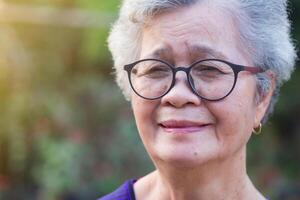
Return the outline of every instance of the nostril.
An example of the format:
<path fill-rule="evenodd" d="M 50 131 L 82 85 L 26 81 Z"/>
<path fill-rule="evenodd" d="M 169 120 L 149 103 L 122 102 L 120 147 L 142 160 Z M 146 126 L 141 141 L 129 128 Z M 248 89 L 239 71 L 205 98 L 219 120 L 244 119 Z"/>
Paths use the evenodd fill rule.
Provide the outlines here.
<path fill-rule="evenodd" d="M 177 82 L 177 83 L 166 95 L 162 97 L 161 102 L 162 104 L 167 105 L 171 105 L 174 107 L 178 108 L 182 107 L 186 105 L 190 105 L 192 104 L 197 106 L 201 104 L 201 98 L 200 98 L 195 94 L 193 90 L 189 85 L 185 79 L 184 83 L 183 84 L 183 80 L 181 80 Z"/>

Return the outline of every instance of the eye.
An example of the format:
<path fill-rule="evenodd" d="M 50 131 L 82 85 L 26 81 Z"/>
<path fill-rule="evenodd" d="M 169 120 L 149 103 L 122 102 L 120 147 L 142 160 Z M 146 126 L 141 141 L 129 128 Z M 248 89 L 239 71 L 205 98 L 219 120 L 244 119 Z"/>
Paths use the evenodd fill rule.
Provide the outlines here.
<path fill-rule="evenodd" d="M 163 65 L 158 65 L 156 66 L 152 66 L 148 68 L 145 72 L 148 73 L 154 73 L 167 72 L 169 71 L 168 67 L 167 67 Z"/>
<path fill-rule="evenodd" d="M 171 75 L 171 68 L 166 65 L 159 63 L 151 63 L 147 62 L 149 63 L 143 63 L 137 66 L 135 66 L 135 70 L 137 77 L 154 78 L 163 78 Z"/>
<path fill-rule="evenodd" d="M 226 74 L 221 68 L 217 66 L 206 65 L 200 64 L 202 65 L 198 65 L 194 67 L 193 68 L 193 74 L 197 76 L 201 76 L 212 77 L 220 75 Z"/>

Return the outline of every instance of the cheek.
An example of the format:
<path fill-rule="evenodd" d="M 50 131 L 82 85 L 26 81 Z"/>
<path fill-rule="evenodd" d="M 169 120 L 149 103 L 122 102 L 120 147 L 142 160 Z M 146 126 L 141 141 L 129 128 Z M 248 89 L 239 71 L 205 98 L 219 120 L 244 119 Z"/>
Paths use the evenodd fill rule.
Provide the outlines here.
<path fill-rule="evenodd" d="M 156 109 L 157 105 L 157 103 L 158 102 L 154 101 L 145 100 L 141 98 L 136 96 L 132 96 L 132 106 L 135 119 L 138 130 L 142 140 L 148 135 L 149 137 L 149 133 L 147 132 L 151 132 L 155 127 L 154 113 Z"/>
<path fill-rule="evenodd" d="M 253 109 L 251 109 L 249 104 L 243 104 L 243 102 L 236 102 L 236 104 L 232 105 L 230 105 L 216 106 L 215 110 L 221 111 L 216 114 L 217 118 L 218 124 L 222 126 L 226 132 L 223 134 L 229 135 L 233 135 L 238 134 L 244 131 L 247 131 L 244 129 L 249 129 L 250 125 L 252 127 L 251 122 L 253 122 Z"/>
<path fill-rule="evenodd" d="M 216 133 L 222 147 L 227 149 L 240 147 L 245 145 L 250 138 L 254 120 L 255 117 L 254 88 L 250 87 L 237 87 L 227 98 L 222 101 L 211 104 L 209 108 L 212 113 L 215 117 L 217 122 L 216 125 Z"/>

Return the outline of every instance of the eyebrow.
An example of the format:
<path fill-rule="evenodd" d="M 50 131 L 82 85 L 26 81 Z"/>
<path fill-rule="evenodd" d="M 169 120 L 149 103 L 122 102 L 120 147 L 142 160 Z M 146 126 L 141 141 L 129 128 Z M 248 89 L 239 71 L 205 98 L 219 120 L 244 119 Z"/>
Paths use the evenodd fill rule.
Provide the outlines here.
<path fill-rule="evenodd" d="M 152 58 L 152 57 L 155 58 L 164 58 L 170 56 L 170 52 L 171 52 L 173 51 L 169 48 L 166 48 L 162 47 L 164 48 L 159 48 L 155 50 L 155 51 L 148 55 Z"/>
<path fill-rule="evenodd" d="M 210 47 L 206 45 L 190 45 L 192 46 L 188 46 L 189 53 L 190 57 L 194 59 L 205 58 L 225 59 L 225 61 L 227 57 L 221 52 Z"/>
<path fill-rule="evenodd" d="M 188 45 L 188 53 L 191 60 L 195 61 L 201 59 L 211 58 L 220 59 L 226 59 L 227 57 L 222 53 L 206 45 Z M 171 57 L 172 55 L 172 49 L 168 47 L 163 47 L 157 49 L 147 56 L 147 57 L 154 58 L 166 59 Z"/>

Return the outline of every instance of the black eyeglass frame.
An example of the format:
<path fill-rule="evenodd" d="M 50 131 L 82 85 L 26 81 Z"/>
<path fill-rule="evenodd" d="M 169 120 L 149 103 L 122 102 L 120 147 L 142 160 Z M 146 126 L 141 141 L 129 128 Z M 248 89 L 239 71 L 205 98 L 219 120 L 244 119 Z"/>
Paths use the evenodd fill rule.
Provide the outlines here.
<path fill-rule="evenodd" d="M 128 77 L 131 87 L 136 94 L 142 98 L 149 100 L 154 100 L 159 99 L 166 95 L 174 86 L 176 82 L 176 73 L 179 71 L 183 71 L 186 73 L 188 82 L 191 89 L 193 93 L 202 99 L 209 101 L 218 101 L 222 100 L 231 94 L 231 93 L 235 87 L 237 81 L 238 75 L 239 72 L 243 71 L 247 71 L 253 74 L 261 73 L 265 71 L 264 70 L 258 67 L 246 66 L 236 64 L 226 61 L 219 59 L 207 59 L 199 60 L 193 63 L 188 67 L 176 67 L 163 60 L 150 58 L 148 59 L 142 59 L 132 63 L 124 66 L 124 70 L 127 71 Z M 216 99 L 209 99 L 202 96 L 197 93 L 195 88 L 194 88 L 190 74 L 191 69 L 196 65 L 202 62 L 206 62 L 207 61 L 216 61 L 224 63 L 231 67 L 234 73 L 234 82 L 232 87 L 228 93 L 223 97 Z M 158 97 L 154 98 L 148 98 L 141 95 L 137 92 L 133 86 L 131 79 L 131 72 L 134 66 L 139 63 L 145 61 L 156 61 L 161 62 L 167 65 L 172 71 L 173 76 L 172 77 L 172 82 L 169 89 L 164 93 Z"/>

